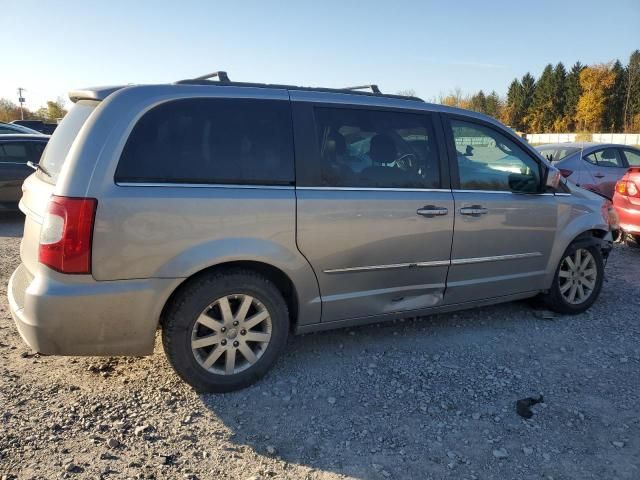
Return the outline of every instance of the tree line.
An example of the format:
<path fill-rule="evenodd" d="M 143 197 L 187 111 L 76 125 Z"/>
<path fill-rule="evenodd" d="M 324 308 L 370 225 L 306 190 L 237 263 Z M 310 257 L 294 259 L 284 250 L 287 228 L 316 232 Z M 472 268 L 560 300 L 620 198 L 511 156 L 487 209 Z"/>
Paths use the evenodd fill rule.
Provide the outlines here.
<path fill-rule="evenodd" d="M 459 88 L 439 98 L 440 103 L 481 112 L 493 116 L 516 130 L 528 133 L 561 132 L 619 132 L 640 133 L 640 50 L 635 50 L 630 56 L 628 63 L 624 65 L 619 61 L 585 66 L 578 62 L 568 70 L 561 62 L 555 65 L 547 64 L 537 81 L 528 71 L 521 79 L 515 78 L 509 86 L 506 98 L 501 98 L 494 90 L 487 95 L 482 90 L 472 95 L 463 95 Z"/>
<path fill-rule="evenodd" d="M 47 101 L 47 105 L 33 111 L 23 107 L 24 120 L 41 120 L 45 122 L 56 122 L 56 120 L 65 116 L 67 111 L 64 107 L 64 101 L 59 98 L 56 100 Z M 9 122 L 21 119 L 21 113 L 19 105 L 6 98 L 0 98 L 0 122 Z"/>

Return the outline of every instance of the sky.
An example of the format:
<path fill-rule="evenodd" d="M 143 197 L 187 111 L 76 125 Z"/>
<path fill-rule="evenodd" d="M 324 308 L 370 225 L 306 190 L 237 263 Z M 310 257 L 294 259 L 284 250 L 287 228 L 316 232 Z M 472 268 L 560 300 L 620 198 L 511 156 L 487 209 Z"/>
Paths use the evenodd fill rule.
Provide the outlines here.
<path fill-rule="evenodd" d="M 17 87 L 24 87 L 27 108 L 36 109 L 50 99 L 67 98 L 67 91 L 80 87 L 137 83 L 166 83 L 225 69 L 232 80 L 313 86 L 338 87 L 375 83 L 387 94 L 410 89 L 429 101 L 458 87 L 468 93 L 483 89 L 505 95 L 509 82 L 529 71 L 537 77 L 547 63 L 563 62 L 568 69 L 577 59 L 586 65 L 619 59 L 625 64 L 631 52 L 640 47 L 640 0 L 524 1 L 417 0 L 353 1 L 345 0 L 287 1 L 114 0 L 95 2 L 68 0 L 0 0 L 0 37 L 3 45 L 0 66 L 0 96 L 17 101 Z"/>

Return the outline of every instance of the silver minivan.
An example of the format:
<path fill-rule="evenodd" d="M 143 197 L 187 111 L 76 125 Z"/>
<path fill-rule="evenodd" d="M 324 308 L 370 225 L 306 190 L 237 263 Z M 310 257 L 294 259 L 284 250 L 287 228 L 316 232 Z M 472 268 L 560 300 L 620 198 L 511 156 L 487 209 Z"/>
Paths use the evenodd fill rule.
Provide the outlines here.
<path fill-rule="evenodd" d="M 20 207 L 26 215 L 20 265 L 11 278 L 8 290 L 12 315 L 25 342 L 38 353 L 62 355 L 147 355 L 153 352 L 156 329 L 161 328 L 164 349 L 177 374 L 199 391 L 224 392 L 247 386 L 267 372 L 285 346 L 288 335 L 474 307 L 537 296 L 551 309 L 567 314 L 583 312 L 596 300 L 602 285 L 605 259 L 611 248 L 610 209 L 605 199 L 567 184 L 542 156 L 499 122 L 481 114 L 424 102 L 417 98 L 381 94 L 375 86 L 371 92 L 230 82 L 222 73 L 217 80 L 206 78 L 168 84 L 86 89 L 69 93 L 74 105 L 52 137 L 37 171 L 25 181 Z"/>

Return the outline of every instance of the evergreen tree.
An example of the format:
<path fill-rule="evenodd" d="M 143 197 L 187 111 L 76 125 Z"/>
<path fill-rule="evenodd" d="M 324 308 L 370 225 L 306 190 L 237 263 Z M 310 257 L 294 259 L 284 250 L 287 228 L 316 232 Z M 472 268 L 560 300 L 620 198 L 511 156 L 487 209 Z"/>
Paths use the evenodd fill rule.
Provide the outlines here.
<path fill-rule="evenodd" d="M 552 125 L 553 131 L 558 132 L 565 130 L 567 127 L 563 120 L 564 119 L 566 104 L 566 89 L 567 71 L 561 61 L 554 67 L 553 78 L 553 89 L 554 93 L 553 100 L 553 120 Z"/>
<path fill-rule="evenodd" d="M 486 98 L 486 113 L 491 116 L 495 118 L 499 118 L 500 116 L 501 104 L 500 99 L 498 95 L 494 89 Z"/>
<path fill-rule="evenodd" d="M 575 115 L 579 99 L 582 93 L 582 89 L 580 85 L 580 73 L 585 67 L 580 62 L 576 62 L 567 76 L 565 84 L 565 100 L 564 117 L 567 128 L 571 131 L 575 129 Z"/>
<path fill-rule="evenodd" d="M 446 96 L 440 95 L 440 103 L 451 105 L 484 113 L 499 119 L 519 132 L 572 132 L 583 129 L 617 132 L 640 132 L 640 50 L 635 50 L 631 55 L 627 66 L 618 60 L 609 63 L 585 66 L 577 61 L 568 72 L 562 62 L 546 65 L 537 81 L 528 71 L 521 79 L 515 79 L 510 83 L 506 97 L 502 100 L 494 89 L 488 96 L 481 90 L 472 95 L 465 95 L 458 89 Z"/>
<path fill-rule="evenodd" d="M 555 92 L 554 81 L 554 70 L 552 65 L 548 64 L 544 69 L 536 85 L 532 103 L 527 116 L 527 122 L 533 131 L 543 132 L 547 132 L 551 129 L 554 119 L 554 96 Z"/>
<path fill-rule="evenodd" d="M 527 119 L 533 102 L 533 98 L 535 93 L 536 84 L 535 79 L 531 74 L 527 72 L 523 77 L 521 82 L 522 90 L 522 101 L 521 105 L 522 125 L 522 130 L 530 129 Z"/>
<path fill-rule="evenodd" d="M 627 131 L 636 121 L 640 121 L 640 50 L 635 50 L 631 55 L 626 70 L 626 90 L 624 110 L 623 112 L 625 128 Z"/>
<path fill-rule="evenodd" d="M 470 102 L 470 106 L 471 110 L 482 113 L 487 113 L 487 106 L 486 97 L 483 91 L 481 89 L 478 93 L 472 96 Z"/>
<path fill-rule="evenodd" d="M 612 68 L 615 78 L 613 85 L 607 94 L 605 102 L 605 107 L 603 117 L 603 128 L 611 132 L 621 132 L 625 128 L 624 119 L 624 109 L 626 89 L 626 73 L 625 69 L 619 60 L 616 60 Z"/>
<path fill-rule="evenodd" d="M 518 79 L 514 79 L 510 85 L 507 94 L 506 104 L 501 118 L 503 122 L 515 129 L 520 131 L 523 127 L 522 120 L 522 96 L 523 98 L 522 85 Z"/>

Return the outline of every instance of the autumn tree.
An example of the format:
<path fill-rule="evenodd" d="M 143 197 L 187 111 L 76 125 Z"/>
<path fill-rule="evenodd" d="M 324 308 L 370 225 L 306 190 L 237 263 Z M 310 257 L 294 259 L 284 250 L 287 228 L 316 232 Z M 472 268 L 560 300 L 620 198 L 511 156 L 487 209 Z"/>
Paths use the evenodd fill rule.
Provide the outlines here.
<path fill-rule="evenodd" d="M 56 120 L 64 117 L 67 112 L 64 108 L 64 102 L 60 97 L 55 101 L 47 101 L 46 107 L 42 107 L 35 112 L 35 115 L 43 120 L 55 122 Z"/>
<path fill-rule="evenodd" d="M 460 88 L 456 88 L 451 91 L 445 97 L 442 93 L 440 96 L 440 102 L 441 104 L 453 107 L 460 107 L 462 102 L 463 96 L 462 92 Z"/>
<path fill-rule="evenodd" d="M 0 121 L 5 122 L 10 122 L 17 119 L 21 118 L 19 106 L 15 104 L 11 101 L 7 99 L 3 98 L 0 101 Z"/>
<path fill-rule="evenodd" d="M 617 60 L 611 63 L 586 66 L 577 61 L 568 72 L 562 62 L 547 65 L 537 81 L 529 72 L 520 79 L 514 79 L 510 84 L 503 102 L 494 90 L 487 96 L 482 90 L 472 95 L 463 94 L 458 87 L 447 95 L 440 95 L 436 101 L 446 105 L 474 110 L 490 115 L 519 131 L 562 132 L 583 129 L 617 132 L 640 132 L 640 49 L 632 53 L 626 66 Z"/>
<path fill-rule="evenodd" d="M 601 128 L 603 121 L 603 117 L 608 90 L 615 84 L 615 75 L 609 64 L 597 64 L 583 69 L 580 74 L 580 85 L 582 90 L 582 94 L 579 99 L 576 112 L 576 120 L 580 128 L 595 131 Z"/>

